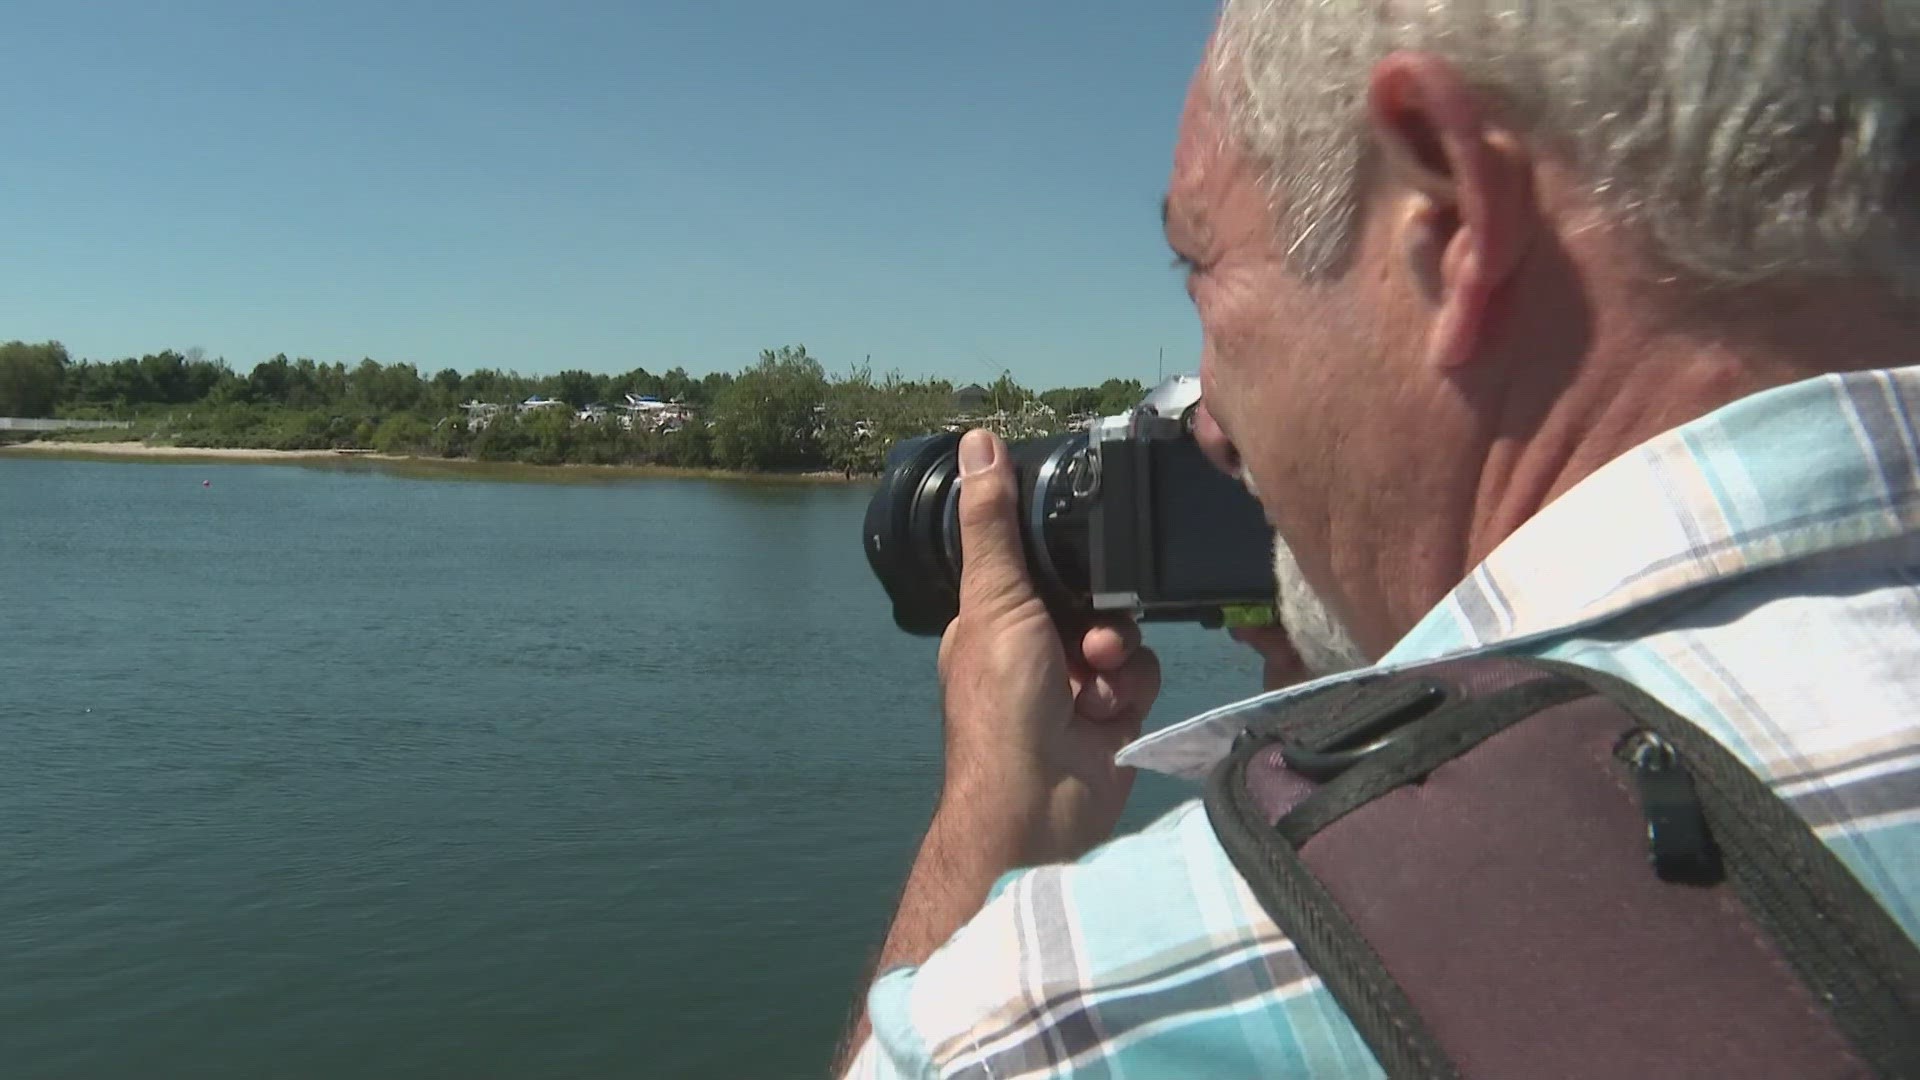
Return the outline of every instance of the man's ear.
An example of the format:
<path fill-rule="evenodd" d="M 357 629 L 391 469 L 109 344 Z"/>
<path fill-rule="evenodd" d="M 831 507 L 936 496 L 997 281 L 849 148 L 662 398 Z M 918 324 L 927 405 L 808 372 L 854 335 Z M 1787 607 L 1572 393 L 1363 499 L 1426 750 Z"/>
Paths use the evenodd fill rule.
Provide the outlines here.
<path fill-rule="evenodd" d="M 1373 69 L 1369 83 L 1368 118 L 1388 189 L 1400 188 L 1409 195 L 1393 211 L 1394 247 L 1434 310 L 1426 353 L 1427 362 L 1445 373 L 1461 372 L 1480 351 L 1499 292 L 1516 273 L 1540 222 L 1533 192 L 1532 162 L 1522 141 L 1500 124 L 1454 66 L 1429 53 L 1401 51 L 1385 57 Z"/>

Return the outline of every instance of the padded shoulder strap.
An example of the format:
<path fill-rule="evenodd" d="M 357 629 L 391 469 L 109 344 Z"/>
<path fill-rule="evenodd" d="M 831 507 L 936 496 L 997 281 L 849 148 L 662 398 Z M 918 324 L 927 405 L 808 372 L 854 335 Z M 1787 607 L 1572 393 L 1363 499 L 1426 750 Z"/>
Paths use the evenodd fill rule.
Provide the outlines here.
<path fill-rule="evenodd" d="M 1319 974 L 1393 1077 L 1920 1076 L 1920 952 L 1800 819 L 1709 737 L 1626 683 L 1575 666 L 1486 658 L 1436 666 L 1310 696 L 1249 729 L 1210 780 L 1206 806 L 1222 844 L 1268 912 Z"/>

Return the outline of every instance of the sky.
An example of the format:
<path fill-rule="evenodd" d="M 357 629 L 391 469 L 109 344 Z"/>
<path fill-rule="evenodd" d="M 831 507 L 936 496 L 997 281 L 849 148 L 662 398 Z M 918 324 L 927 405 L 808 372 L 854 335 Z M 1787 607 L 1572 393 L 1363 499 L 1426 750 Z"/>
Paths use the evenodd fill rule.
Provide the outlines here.
<path fill-rule="evenodd" d="M 1034 388 L 1157 376 L 1196 368 L 1200 333 L 1157 221 L 1183 96 L 1210 29 L 1216 0 L 807 0 L 546 0 L 536 3 L 340 0 L 296 5 L 245 0 L 7 0 L 8 61 L 0 72 L 0 340 L 62 341 L 77 359 L 199 348 L 244 372 L 270 355 L 516 371 L 739 370 L 765 349 L 802 343 L 827 366 L 984 382 L 1004 369 Z"/>

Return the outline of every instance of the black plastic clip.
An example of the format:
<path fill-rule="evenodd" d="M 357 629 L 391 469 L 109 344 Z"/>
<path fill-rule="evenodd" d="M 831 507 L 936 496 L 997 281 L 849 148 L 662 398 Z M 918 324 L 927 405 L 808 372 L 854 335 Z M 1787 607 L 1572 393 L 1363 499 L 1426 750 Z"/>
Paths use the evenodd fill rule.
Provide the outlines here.
<path fill-rule="evenodd" d="M 1398 741 L 1414 728 L 1415 722 L 1429 715 L 1448 699 L 1448 689 L 1441 683 L 1428 679 L 1415 679 L 1385 687 L 1357 699 L 1325 721 L 1281 744 L 1282 758 L 1291 770 L 1314 781 L 1327 781 Z"/>

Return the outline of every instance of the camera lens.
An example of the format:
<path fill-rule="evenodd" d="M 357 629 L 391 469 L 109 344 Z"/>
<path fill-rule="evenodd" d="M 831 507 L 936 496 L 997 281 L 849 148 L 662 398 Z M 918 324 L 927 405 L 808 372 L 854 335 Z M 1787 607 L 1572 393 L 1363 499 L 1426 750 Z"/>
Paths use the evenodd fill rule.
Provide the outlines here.
<path fill-rule="evenodd" d="M 892 602 L 896 624 L 910 633 L 938 636 L 957 613 L 962 556 L 958 520 L 957 434 L 946 433 L 902 441 L 889 451 L 879 487 L 868 507 L 863 526 L 863 543 L 871 566 Z M 1012 442 L 1007 447 L 1019 486 L 1017 517 L 1031 581 L 1051 610 L 1060 616 L 1090 609 L 1087 513 L 1097 496 L 1097 475 L 1092 490 L 1083 492 L 1092 463 L 1085 434 L 1076 433 Z"/>
<path fill-rule="evenodd" d="M 892 600 L 896 624 L 912 634 L 939 634 L 958 609 L 956 543 L 950 548 L 946 538 L 946 518 L 957 475 L 957 434 L 938 434 L 902 441 L 888 451 L 879 489 L 870 501 L 863 523 L 863 543 L 870 565 Z"/>

